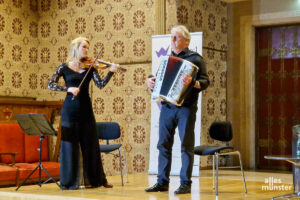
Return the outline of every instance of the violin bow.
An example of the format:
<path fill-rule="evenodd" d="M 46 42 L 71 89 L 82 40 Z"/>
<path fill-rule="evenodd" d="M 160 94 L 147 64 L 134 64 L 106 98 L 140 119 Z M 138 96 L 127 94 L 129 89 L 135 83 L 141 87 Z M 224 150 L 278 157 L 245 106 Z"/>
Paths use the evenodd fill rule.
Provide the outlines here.
<path fill-rule="evenodd" d="M 89 67 L 89 68 L 81 82 L 78 87 L 79 89 L 79 91 L 77 95 L 78 95 L 82 86 L 82 85 L 86 79 L 88 74 L 89 74 L 89 73 L 91 69 L 91 67 Z M 96 61 L 98 58 L 101 52 L 101 50 L 100 50 L 97 55 L 92 64 L 90 65 L 93 66 L 96 62 Z M 74 100 L 76 96 L 73 95 L 72 100 Z"/>

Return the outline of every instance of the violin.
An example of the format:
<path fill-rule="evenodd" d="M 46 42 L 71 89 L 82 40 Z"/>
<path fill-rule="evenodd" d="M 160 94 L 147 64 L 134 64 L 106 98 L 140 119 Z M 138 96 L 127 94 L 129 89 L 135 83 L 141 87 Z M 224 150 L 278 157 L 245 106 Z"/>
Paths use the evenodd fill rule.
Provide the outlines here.
<path fill-rule="evenodd" d="M 96 58 L 89 57 L 83 58 L 79 61 L 81 62 L 83 67 L 86 68 L 88 68 L 87 72 L 81 82 L 78 87 L 80 89 L 82 85 L 86 79 L 87 76 L 92 68 L 93 67 L 97 69 L 104 69 L 114 64 L 109 62 L 98 59 L 98 57 L 100 53 L 100 50 Z M 128 70 L 124 68 L 119 66 L 118 69 L 124 72 Z M 75 96 L 73 96 L 72 99 L 73 101 L 75 98 Z"/>
<path fill-rule="evenodd" d="M 80 60 L 82 64 L 83 67 L 86 68 L 90 68 L 91 66 L 97 69 L 105 69 L 111 66 L 112 64 L 113 66 L 113 63 L 99 59 L 96 59 L 91 57 L 87 57 L 85 58 L 84 58 Z M 128 70 L 122 67 L 118 67 L 119 70 L 125 72 Z"/>

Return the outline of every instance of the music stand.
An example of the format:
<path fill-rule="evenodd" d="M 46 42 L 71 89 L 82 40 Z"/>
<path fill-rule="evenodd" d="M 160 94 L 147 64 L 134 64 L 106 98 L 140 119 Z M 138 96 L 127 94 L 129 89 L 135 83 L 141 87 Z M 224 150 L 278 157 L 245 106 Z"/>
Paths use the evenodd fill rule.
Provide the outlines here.
<path fill-rule="evenodd" d="M 45 135 L 49 136 L 53 136 L 57 135 L 56 131 L 54 130 L 52 126 L 48 121 L 44 114 L 16 114 L 14 116 L 20 126 L 25 133 L 29 136 L 40 136 L 40 148 L 38 149 L 39 153 L 39 163 L 36 167 L 25 179 L 16 189 L 16 191 L 30 178 L 37 169 L 39 169 L 39 182 L 38 184 L 41 188 L 42 184 L 44 184 L 51 180 L 53 180 L 60 188 L 60 186 L 57 182 L 46 169 L 42 164 L 42 139 L 43 141 Z M 42 183 L 41 174 L 41 169 L 43 169 L 50 178 Z"/>

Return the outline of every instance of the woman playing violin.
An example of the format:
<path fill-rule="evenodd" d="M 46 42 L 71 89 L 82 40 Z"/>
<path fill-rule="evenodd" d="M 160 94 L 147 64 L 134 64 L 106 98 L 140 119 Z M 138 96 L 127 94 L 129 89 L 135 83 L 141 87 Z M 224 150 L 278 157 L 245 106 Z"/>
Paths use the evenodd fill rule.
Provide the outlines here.
<path fill-rule="evenodd" d="M 80 177 L 79 168 L 79 148 L 81 148 L 83 163 L 83 174 L 85 187 L 96 187 L 103 186 L 107 188 L 113 187 L 107 181 L 101 161 L 98 139 L 96 130 L 95 119 L 89 94 L 89 84 L 92 79 L 99 89 L 101 89 L 107 84 L 114 73 L 118 70 L 119 66 L 118 64 L 111 64 L 110 69 L 105 78 L 101 79 L 95 67 L 85 68 L 80 60 L 85 60 L 87 57 L 89 49 L 89 42 L 87 38 L 82 37 L 78 37 L 71 42 L 70 51 L 66 62 L 58 66 L 51 79 L 48 85 L 49 90 L 62 91 L 66 92 L 66 96 L 63 105 L 61 113 L 61 131 L 60 168 L 60 180 L 62 189 L 75 189 L 79 188 Z M 61 76 L 65 82 L 65 86 L 61 86 L 57 84 Z"/>

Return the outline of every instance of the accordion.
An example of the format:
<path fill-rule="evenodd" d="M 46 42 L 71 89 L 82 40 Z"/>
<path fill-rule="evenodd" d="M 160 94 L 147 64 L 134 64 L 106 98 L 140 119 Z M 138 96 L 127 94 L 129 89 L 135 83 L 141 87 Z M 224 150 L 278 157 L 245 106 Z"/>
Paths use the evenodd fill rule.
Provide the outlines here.
<path fill-rule="evenodd" d="M 156 76 L 155 85 L 152 94 L 152 101 L 166 101 L 173 104 L 177 106 L 181 106 L 184 100 L 185 93 L 189 86 L 184 86 L 181 79 L 184 75 L 189 74 L 194 78 L 198 71 L 198 67 L 192 63 L 186 60 L 177 57 L 167 56 L 163 56 L 160 63 Z"/>

